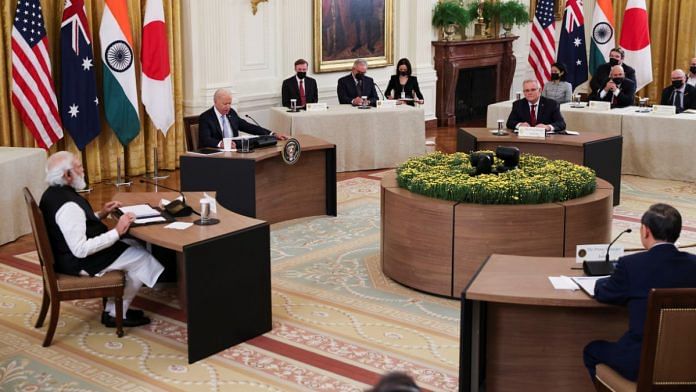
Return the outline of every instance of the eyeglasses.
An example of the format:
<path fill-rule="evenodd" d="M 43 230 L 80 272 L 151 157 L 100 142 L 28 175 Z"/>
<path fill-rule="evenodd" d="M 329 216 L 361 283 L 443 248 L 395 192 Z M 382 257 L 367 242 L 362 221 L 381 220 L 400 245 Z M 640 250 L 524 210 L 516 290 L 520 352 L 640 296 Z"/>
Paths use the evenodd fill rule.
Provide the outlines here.
<path fill-rule="evenodd" d="M 530 92 L 534 92 L 538 90 L 537 88 L 533 89 L 524 89 L 523 92 L 525 93 Z"/>

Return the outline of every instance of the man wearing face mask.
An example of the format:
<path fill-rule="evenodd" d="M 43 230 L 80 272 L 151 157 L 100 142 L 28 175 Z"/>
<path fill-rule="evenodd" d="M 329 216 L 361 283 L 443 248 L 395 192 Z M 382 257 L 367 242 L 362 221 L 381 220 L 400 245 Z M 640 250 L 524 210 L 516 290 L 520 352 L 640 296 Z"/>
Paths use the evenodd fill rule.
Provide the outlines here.
<path fill-rule="evenodd" d="M 611 68 L 617 65 L 621 65 L 624 68 L 625 78 L 630 79 L 635 86 L 636 84 L 635 70 L 623 62 L 624 56 L 625 55 L 623 49 L 617 47 L 611 50 L 609 56 L 609 63 L 607 63 L 600 65 L 592 76 L 590 83 L 591 91 L 594 92 L 604 87 L 610 76 Z"/>
<path fill-rule="evenodd" d="M 635 83 L 629 79 L 625 78 L 625 74 L 621 65 L 617 65 L 611 68 L 610 78 L 603 87 L 595 91 L 590 95 L 589 99 L 596 101 L 605 101 L 611 103 L 611 108 L 621 108 L 629 106 L 634 103 L 636 88 Z"/>
<path fill-rule="evenodd" d="M 660 105 L 673 105 L 676 109 L 676 113 L 680 113 L 687 109 L 696 109 L 696 88 L 690 85 L 685 83 L 687 77 L 682 69 L 677 69 L 671 72 L 671 76 L 672 84 L 663 90 Z"/>
<path fill-rule="evenodd" d="M 291 99 L 295 99 L 297 107 L 301 108 L 305 107 L 307 103 L 318 103 L 318 92 L 316 80 L 313 78 L 306 76 L 308 68 L 308 62 L 303 59 L 298 59 L 294 64 L 296 75 L 283 81 L 282 88 L 282 105 L 286 107 L 291 107 L 290 102 Z"/>
<path fill-rule="evenodd" d="M 687 80 L 687 84 L 696 87 L 696 57 L 695 57 L 691 59 L 690 64 L 689 72 Z"/>
<path fill-rule="evenodd" d="M 366 95 L 366 101 L 364 104 L 370 106 L 376 106 L 376 102 L 378 98 L 373 79 L 365 75 L 367 71 L 367 62 L 363 59 L 356 59 L 353 65 L 351 73 L 339 79 L 337 87 L 337 93 L 340 104 L 351 104 L 354 106 L 363 106 L 363 101 L 362 97 Z"/>

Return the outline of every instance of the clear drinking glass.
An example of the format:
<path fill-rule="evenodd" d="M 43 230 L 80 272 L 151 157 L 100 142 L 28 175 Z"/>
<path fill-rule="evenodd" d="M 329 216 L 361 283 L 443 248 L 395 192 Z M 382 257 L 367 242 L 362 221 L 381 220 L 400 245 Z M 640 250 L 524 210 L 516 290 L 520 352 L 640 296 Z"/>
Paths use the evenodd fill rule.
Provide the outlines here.
<path fill-rule="evenodd" d="M 361 106 L 363 107 L 367 107 L 367 98 L 369 97 L 365 96 L 361 96 L 362 102 Z"/>
<path fill-rule="evenodd" d="M 498 119 L 497 122 L 498 132 L 497 130 L 498 135 L 501 135 L 503 132 L 503 128 L 504 120 L 502 119 Z"/>
<path fill-rule="evenodd" d="M 516 100 L 520 100 L 522 96 L 522 92 L 518 91 L 515 94 Z"/>
<path fill-rule="evenodd" d="M 205 199 L 201 199 L 200 202 L 200 217 L 201 223 L 206 223 L 209 221 L 210 217 L 210 204 L 209 200 Z"/>
<path fill-rule="evenodd" d="M 297 100 L 295 99 L 290 99 L 290 108 L 292 111 L 296 111 L 297 109 Z"/>
<path fill-rule="evenodd" d="M 240 140 L 241 146 L 242 153 L 243 152 L 249 152 L 249 139 L 247 138 L 243 138 Z"/>
<path fill-rule="evenodd" d="M 573 97 L 575 107 L 576 106 L 580 106 L 580 101 L 581 97 L 580 94 L 575 94 Z"/>

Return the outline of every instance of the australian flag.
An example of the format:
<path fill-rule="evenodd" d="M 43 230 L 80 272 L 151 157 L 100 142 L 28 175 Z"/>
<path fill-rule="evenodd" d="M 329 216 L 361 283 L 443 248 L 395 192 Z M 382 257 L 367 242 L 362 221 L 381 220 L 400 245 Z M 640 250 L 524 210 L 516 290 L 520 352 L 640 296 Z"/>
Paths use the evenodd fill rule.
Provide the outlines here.
<path fill-rule="evenodd" d="M 557 62 L 562 63 L 566 68 L 566 81 L 572 84 L 573 90 L 588 79 L 588 68 L 586 50 L 584 29 L 583 0 L 567 0 L 563 18 L 557 58 Z"/>
<path fill-rule="evenodd" d="M 60 111 L 64 128 L 69 132 L 79 149 L 83 150 L 87 144 L 99 134 L 101 129 L 99 114 L 99 101 L 97 96 L 94 61 L 91 36 L 85 10 L 84 0 L 66 0 L 62 18 L 60 43 L 61 47 L 61 98 Z"/>

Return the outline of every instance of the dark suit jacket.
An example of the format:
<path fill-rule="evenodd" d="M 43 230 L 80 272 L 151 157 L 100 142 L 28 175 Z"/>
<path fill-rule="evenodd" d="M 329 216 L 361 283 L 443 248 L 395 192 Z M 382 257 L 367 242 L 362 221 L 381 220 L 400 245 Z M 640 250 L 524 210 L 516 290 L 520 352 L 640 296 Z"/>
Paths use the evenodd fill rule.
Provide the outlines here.
<path fill-rule="evenodd" d="M 647 299 L 651 288 L 685 288 L 696 287 L 696 255 L 680 251 L 675 247 L 669 244 L 654 246 L 648 251 L 623 257 L 619 260 L 615 271 L 610 277 L 598 280 L 595 287 L 595 298 L 600 302 L 627 306 L 629 313 L 629 329 L 620 339 L 617 343 L 617 357 L 626 358 L 632 358 L 629 363 L 621 368 L 630 369 L 633 374 L 637 374 L 639 364 L 647 306 Z"/>
<path fill-rule="evenodd" d="M 222 130 L 213 106 L 199 116 L 199 148 L 210 147 L 217 147 L 223 137 Z M 249 123 L 243 120 L 232 108 L 227 115 L 234 137 L 239 136 L 239 131 L 257 135 L 268 135 L 272 132 L 257 125 Z"/>
<path fill-rule="evenodd" d="M 601 88 L 604 88 L 609 78 L 611 66 L 608 62 L 599 66 L 590 81 L 590 87 L 592 92 L 596 91 Z M 624 63 L 622 66 L 624 70 L 625 78 L 629 79 L 633 81 L 634 85 L 637 84 L 636 79 L 635 73 L 635 69 L 629 66 Z"/>
<path fill-rule="evenodd" d="M 423 99 L 423 95 L 420 90 L 416 76 L 410 76 L 403 87 L 400 83 L 398 75 L 392 75 L 390 79 L 389 83 L 385 92 L 387 99 L 393 90 L 394 92 L 394 98 L 397 99 L 401 97 L 402 87 L 407 98 L 414 98 L 414 92 L 418 99 Z M 413 105 L 413 102 L 408 102 L 408 104 Z"/>
<path fill-rule="evenodd" d="M 560 111 L 560 105 L 554 100 L 543 97 L 539 97 L 539 106 L 537 112 L 537 124 L 547 124 L 552 125 L 555 131 L 560 131 L 565 130 L 566 125 Z M 524 122 L 531 123 L 529 102 L 524 98 L 523 98 L 514 102 L 512 109 L 507 121 L 507 128 L 514 129 L 518 123 Z"/>
<path fill-rule="evenodd" d="M 683 109 L 696 109 L 696 87 L 686 84 L 683 97 Z M 660 105 L 673 105 L 673 101 L 674 87 L 670 85 L 663 90 Z"/>
<path fill-rule="evenodd" d="M 620 92 L 615 101 L 611 106 L 613 108 L 623 108 L 634 104 L 636 88 L 635 82 L 625 78 L 621 85 L 619 86 Z M 588 100 L 612 102 L 613 93 L 609 92 L 602 98 L 600 98 L 600 93 L 604 87 L 603 85 L 601 88 L 591 93 Z"/>
<path fill-rule="evenodd" d="M 296 99 L 299 108 L 300 100 L 299 88 L 296 76 L 294 74 L 293 76 L 283 81 L 282 86 L 282 105 L 286 107 L 290 107 L 290 99 Z M 307 103 L 318 103 L 318 92 L 316 80 L 310 77 L 305 77 L 304 81 L 305 97 Z"/>
<path fill-rule="evenodd" d="M 362 96 L 367 96 L 370 101 L 370 106 L 376 106 L 376 102 L 378 98 L 373 79 L 363 75 L 362 86 L 362 94 L 359 93 L 355 82 L 351 73 L 338 80 L 337 89 L 337 93 L 340 104 L 350 104 L 354 98 Z"/>

